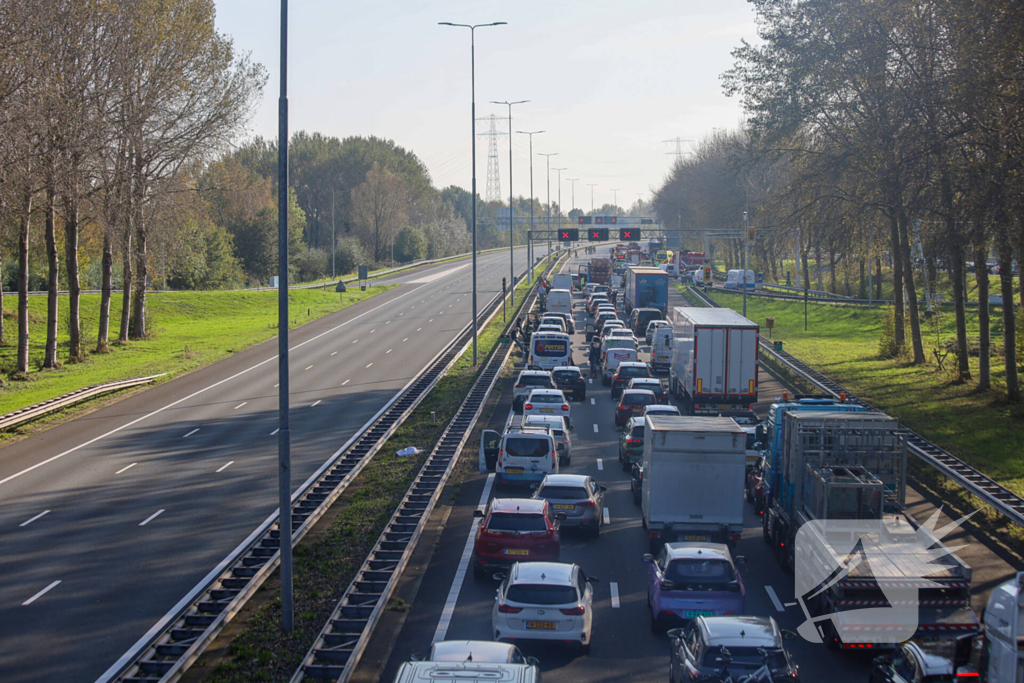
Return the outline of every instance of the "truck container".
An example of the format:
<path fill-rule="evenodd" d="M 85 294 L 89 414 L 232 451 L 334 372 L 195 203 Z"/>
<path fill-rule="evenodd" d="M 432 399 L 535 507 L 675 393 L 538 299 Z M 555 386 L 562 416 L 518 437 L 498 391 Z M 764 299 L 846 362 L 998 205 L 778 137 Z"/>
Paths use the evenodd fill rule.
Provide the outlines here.
<path fill-rule="evenodd" d="M 612 267 L 611 261 L 607 258 L 601 257 L 599 258 L 592 258 L 589 265 L 589 270 L 588 281 L 595 282 L 607 285 L 611 285 Z"/>
<path fill-rule="evenodd" d="M 674 307 L 668 317 L 672 327 L 671 358 L 669 372 L 670 391 L 683 400 L 683 411 L 687 414 L 717 414 L 722 410 L 749 409 L 757 400 L 759 326 L 730 309 L 709 308 Z"/>
<path fill-rule="evenodd" d="M 775 406 L 771 433 L 764 435 L 771 448 L 779 448 L 778 457 L 772 457 L 767 509 L 762 519 L 764 537 L 783 566 L 796 569 L 798 576 L 821 577 L 821 583 L 811 587 L 797 585 L 797 599 L 807 619 L 801 632 L 808 638 L 815 633 L 831 647 L 860 649 L 893 646 L 911 637 L 954 637 L 978 631 L 978 621 L 970 607 L 971 568 L 943 547 L 941 541 L 904 511 L 908 454 L 904 434 L 897 420 L 881 413 L 865 410 L 789 410 Z M 906 610 L 916 610 L 916 618 L 909 620 Z M 859 555 L 867 562 L 849 561 Z"/>
<path fill-rule="evenodd" d="M 986 675 L 982 680 L 991 683 L 1024 683 L 1024 572 L 1018 572 L 1014 579 L 1006 582 L 995 588 L 990 596 L 984 614 L 984 625 L 985 629 L 981 671 Z"/>
<path fill-rule="evenodd" d="M 647 531 L 652 553 L 657 551 L 663 543 L 678 541 L 714 542 L 733 542 L 739 539 L 743 528 L 743 497 L 746 433 L 730 418 L 657 416 L 649 415 L 645 418 L 642 497 L 641 503 L 644 527 Z"/>
<path fill-rule="evenodd" d="M 623 299 L 626 316 L 632 312 L 633 308 L 658 308 L 663 315 L 667 312 L 668 292 L 668 275 L 659 268 L 632 266 L 626 269 L 624 280 L 624 294 Z"/>

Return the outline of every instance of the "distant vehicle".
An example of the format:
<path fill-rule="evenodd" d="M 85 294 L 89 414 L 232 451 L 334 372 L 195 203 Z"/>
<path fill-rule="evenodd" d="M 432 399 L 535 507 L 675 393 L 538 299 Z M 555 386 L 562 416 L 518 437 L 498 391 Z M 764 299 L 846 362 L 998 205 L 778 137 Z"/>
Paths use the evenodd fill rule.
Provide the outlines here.
<path fill-rule="evenodd" d="M 649 321 L 645 334 L 645 344 L 651 345 L 653 342 L 654 331 L 660 327 L 670 327 L 670 323 L 666 320 L 660 319 Z"/>
<path fill-rule="evenodd" d="M 571 440 L 569 430 L 562 416 L 550 415 L 525 415 L 522 424 L 524 428 L 539 426 L 547 427 L 555 441 L 560 466 L 571 464 Z"/>
<path fill-rule="evenodd" d="M 655 328 L 651 345 L 651 357 L 650 364 L 653 372 L 661 373 L 670 371 L 672 350 L 671 349 L 673 334 L 672 328 L 666 324 L 666 326 Z"/>
<path fill-rule="evenodd" d="M 494 498 L 486 511 L 474 510 L 474 517 L 482 518 L 476 533 L 472 558 L 474 578 L 482 579 L 497 571 L 506 570 L 520 560 L 540 561 L 557 560 L 560 554 L 559 522 L 547 501 L 528 498 Z"/>
<path fill-rule="evenodd" d="M 544 314 L 540 321 L 540 325 L 537 329 L 537 331 L 550 331 L 543 328 L 554 325 L 556 331 L 564 333 L 568 333 L 566 326 L 565 320 L 555 314 Z"/>
<path fill-rule="evenodd" d="M 603 358 L 602 373 L 602 383 L 607 386 L 614 385 L 614 379 L 620 366 L 624 364 L 635 364 L 644 365 L 637 361 L 638 356 L 635 348 L 623 347 L 625 348 L 611 348 L 606 351 Z M 625 382 L 624 378 L 617 390 L 615 386 L 612 387 L 612 394 L 613 398 L 617 396 Z"/>
<path fill-rule="evenodd" d="M 647 595 L 651 613 L 651 630 L 658 631 L 670 623 L 685 623 L 698 617 L 722 616 L 743 614 L 745 610 L 745 587 L 736 566 L 744 563 L 744 556 L 733 557 L 727 545 L 701 542 L 676 542 L 664 544 L 657 555 L 645 554 L 642 559 L 648 566 Z"/>
<path fill-rule="evenodd" d="M 546 299 L 546 311 L 549 312 L 572 314 L 572 294 L 569 288 L 564 288 L 558 289 L 552 288 L 548 293 Z"/>
<path fill-rule="evenodd" d="M 535 332 L 531 336 L 527 367 L 531 369 L 545 370 L 549 371 L 555 367 L 574 364 L 571 351 L 571 343 L 569 335 L 559 332 Z"/>
<path fill-rule="evenodd" d="M 800 683 L 799 670 L 784 646 L 783 640 L 797 638 L 794 632 L 781 630 L 773 618 L 749 616 L 723 616 L 719 617 L 699 617 L 686 626 L 668 631 L 671 653 L 669 677 L 670 683 L 687 683 L 694 680 L 717 681 L 728 680 L 785 681 Z M 754 678 L 745 678 L 766 669 L 765 674 Z"/>
<path fill-rule="evenodd" d="M 525 484 L 540 482 L 546 474 L 558 472 L 557 446 L 547 427 L 536 426 L 528 428 L 523 427 L 510 429 L 503 435 L 495 469 L 495 485 L 500 487 L 506 484 L 526 483 Z"/>
<path fill-rule="evenodd" d="M 727 271 L 727 279 L 723 286 L 728 289 L 741 289 L 754 290 L 756 285 L 756 278 L 753 270 L 745 270 L 746 276 L 744 284 L 744 271 L 739 269 L 735 269 Z"/>
<path fill-rule="evenodd" d="M 556 514 L 565 514 L 565 519 L 561 520 L 561 529 L 577 528 L 587 531 L 594 537 L 599 536 L 603 517 L 605 487 L 601 486 L 590 476 L 575 474 L 559 474 L 546 476 L 534 493 L 534 498 L 547 500 Z"/>
<path fill-rule="evenodd" d="M 572 280 L 570 274 L 559 273 L 552 276 L 551 280 L 552 290 L 572 290 Z"/>
<path fill-rule="evenodd" d="M 492 636 L 494 640 L 541 641 L 572 642 L 585 653 L 590 652 L 593 623 L 593 591 L 591 584 L 597 582 L 596 578 L 587 576 L 578 565 L 549 562 L 528 561 L 515 564 L 503 579 L 497 593 L 492 612 Z"/>
<path fill-rule="evenodd" d="M 642 417 L 632 417 L 620 432 L 618 458 L 623 471 L 629 471 L 632 465 L 642 461 L 644 445 L 643 439 L 644 435 L 644 421 Z"/>
<path fill-rule="evenodd" d="M 635 335 L 639 336 L 646 333 L 648 326 L 651 321 L 664 319 L 664 314 L 659 308 L 634 308 L 629 315 L 629 326 L 633 331 Z"/>
<path fill-rule="evenodd" d="M 528 395 L 533 389 L 540 388 L 546 388 L 551 389 L 556 388 L 553 382 L 551 372 L 539 370 L 522 370 L 513 389 L 513 410 L 520 411 L 523 403 Z"/>
<path fill-rule="evenodd" d="M 574 366 L 561 366 L 553 369 L 551 375 L 556 388 L 576 400 L 584 400 L 586 397 L 586 391 L 587 383 L 578 367 Z"/>
<path fill-rule="evenodd" d="M 659 269 L 648 267 L 631 267 L 626 270 L 624 292 L 622 298 L 625 312 L 630 315 L 634 308 L 657 308 L 663 315 L 667 312 L 668 300 L 668 274 Z M 645 329 L 646 325 L 636 333 L 641 334 Z"/>
<path fill-rule="evenodd" d="M 646 364 L 635 360 L 633 361 L 621 361 L 611 378 L 611 396 L 617 399 L 631 380 L 637 378 L 650 378 L 650 371 Z M 657 396 L 654 401 L 657 402 Z"/>
<path fill-rule="evenodd" d="M 589 279 L 594 282 L 606 285 L 610 284 L 612 273 L 612 266 L 611 261 L 607 258 L 594 258 L 590 260 Z"/>
<path fill-rule="evenodd" d="M 628 423 L 630 418 L 642 415 L 644 408 L 649 405 L 655 404 L 657 400 L 653 392 L 649 390 L 642 390 L 634 389 L 623 391 L 615 412 L 615 423 L 616 427 L 622 427 Z"/>
<path fill-rule="evenodd" d="M 664 408 L 671 408 L 674 414 L 680 414 L 677 407 L 668 405 L 669 399 L 661 380 L 653 377 L 637 377 L 630 380 L 625 387 L 628 389 L 646 389 L 652 391 L 655 395 L 659 407 Z"/>
<path fill-rule="evenodd" d="M 650 415 L 671 416 L 681 417 L 679 410 L 676 406 L 668 405 L 655 404 L 646 406 L 642 415 L 644 418 Z"/>
<path fill-rule="evenodd" d="M 558 417 L 564 419 L 567 429 L 570 422 L 570 406 L 562 391 L 558 389 L 534 389 L 527 397 L 523 405 L 523 418 L 533 415 Z"/>
<path fill-rule="evenodd" d="M 559 318 L 563 320 L 566 327 L 566 332 L 570 334 L 575 334 L 575 327 L 574 320 L 571 314 L 569 314 L 562 312 L 545 312 L 542 319 L 551 318 Z"/>

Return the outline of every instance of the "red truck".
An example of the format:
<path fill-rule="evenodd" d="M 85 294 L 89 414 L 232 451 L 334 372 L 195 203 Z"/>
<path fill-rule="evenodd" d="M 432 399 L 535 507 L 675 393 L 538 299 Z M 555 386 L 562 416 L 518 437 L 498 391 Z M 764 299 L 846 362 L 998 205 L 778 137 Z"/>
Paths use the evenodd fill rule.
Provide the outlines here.
<path fill-rule="evenodd" d="M 594 258 L 590 261 L 588 281 L 607 285 L 611 285 L 612 267 L 611 261 L 607 258 Z"/>

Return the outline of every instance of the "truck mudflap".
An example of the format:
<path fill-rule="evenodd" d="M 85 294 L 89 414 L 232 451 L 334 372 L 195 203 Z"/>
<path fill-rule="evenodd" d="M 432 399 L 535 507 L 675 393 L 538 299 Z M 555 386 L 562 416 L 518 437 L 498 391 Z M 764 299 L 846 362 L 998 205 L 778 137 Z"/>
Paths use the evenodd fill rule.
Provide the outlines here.
<path fill-rule="evenodd" d="M 980 632 L 980 626 L 974 611 L 965 606 L 934 607 L 923 605 L 893 605 L 881 609 L 891 611 L 893 619 L 887 620 L 879 608 L 846 609 L 830 615 L 831 628 L 824 630 L 825 639 L 831 639 L 830 646 L 842 649 L 877 649 L 895 647 L 908 639 L 952 639 Z M 916 606 L 916 618 L 912 612 Z"/>

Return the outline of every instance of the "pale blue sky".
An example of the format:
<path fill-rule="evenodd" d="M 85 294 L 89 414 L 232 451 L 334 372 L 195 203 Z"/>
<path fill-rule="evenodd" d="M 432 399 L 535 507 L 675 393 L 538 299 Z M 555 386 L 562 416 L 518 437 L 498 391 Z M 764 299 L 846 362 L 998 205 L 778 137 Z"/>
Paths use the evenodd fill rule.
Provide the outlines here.
<path fill-rule="evenodd" d="M 570 178 L 576 177 L 575 206 L 590 210 L 590 183 L 596 183 L 594 203 L 612 202 L 612 188 L 619 188 L 618 204 L 625 207 L 660 186 L 674 159 L 668 138 L 699 138 L 717 127 L 735 128 L 743 117 L 738 101 L 723 96 L 718 76 L 731 64 L 730 52 L 744 38 L 755 38 L 754 14 L 746 0 L 519 0 L 515 2 L 442 0 L 353 2 L 292 0 L 290 7 L 289 101 L 291 130 L 305 129 L 335 136 L 374 135 L 389 138 L 416 153 L 427 166 L 437 187 L 470 185 L 470 129 L 469 30 L 436 25 L 440 21 L 463 23 L 509 22 L 506 26 L 477 29 L 476 72 L 477 116 L 507 115 L 507 107 L 488 104 L 490 100 L 532 100 L 513 108 L 513 129 L 547 131 L 534 137 L 534 195 L 546 201 L 545 159 L 537 153 L 558 152 L 550 166 L 562 168 L 562 205 L 570 206 Z M 239 51 L 248 51 L 269 70 L 270 80 L 261 105 L 251 131 L 274 139 L 277 129 L 279 3 L 275 0 L 216 0 L 219 30 L 232 36 Z M 516 134 L 513 143 L 514 194 L 529 196 L 528 137 Z M 487 176 L 487 138 L 477 137 L 478 192 L 484 196 Z M 502 194 L 508 194 L 508 137 L 500 137 L 499 152 Z M 557 200 L 556 172 L 551 171 L 551 195 Z M 490 124 L 478 121 L 477 133 L 488 130 Z"/>

